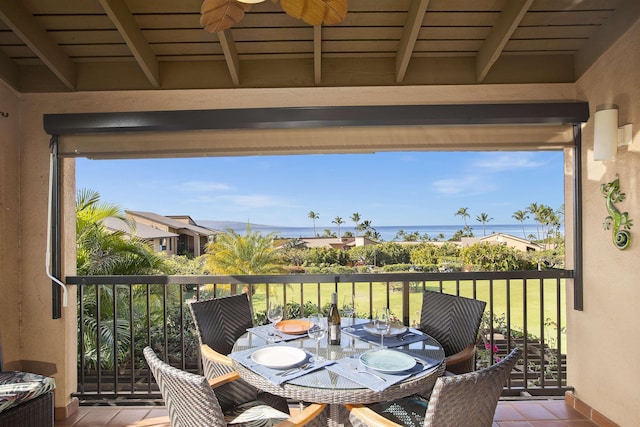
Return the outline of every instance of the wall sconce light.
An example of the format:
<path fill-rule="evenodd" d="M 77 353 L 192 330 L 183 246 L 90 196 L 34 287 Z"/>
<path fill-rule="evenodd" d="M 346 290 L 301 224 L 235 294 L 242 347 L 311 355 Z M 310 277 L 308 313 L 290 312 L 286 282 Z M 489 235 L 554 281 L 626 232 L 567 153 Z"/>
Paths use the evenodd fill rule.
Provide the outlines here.
<path fill-rule="evenodd" d="M 597 107 L 594 116 L 594 160 L 598 161 L 611 160 L 615 159 L 618 146 L 630 145 L 632 141 L 632 124 L 626 124 L 620 127 L 618 125 L 618 105 L 604 105 Z"/>

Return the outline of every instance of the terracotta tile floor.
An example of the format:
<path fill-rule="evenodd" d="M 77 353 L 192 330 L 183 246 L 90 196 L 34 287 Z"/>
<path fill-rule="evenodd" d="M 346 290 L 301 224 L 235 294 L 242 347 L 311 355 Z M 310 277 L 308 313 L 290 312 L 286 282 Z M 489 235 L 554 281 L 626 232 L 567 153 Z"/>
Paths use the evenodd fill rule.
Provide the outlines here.
<path fill-rule="evenodd" d="M 494 419 L 494 427 L 593 427 L 598 425 L 590 421 L 577 411 L 567 406 L 563 400 L 529 400 L 527 401 L 501 401 L 498 405 Z M 126 427 L 138 421 L 167 415 L 164 407 L 117 406 L 82 406 L 76 414 L 68 419 L 56 422 L 55 427 Z M 150 427 L 158 424 L 149 424 Z"/>

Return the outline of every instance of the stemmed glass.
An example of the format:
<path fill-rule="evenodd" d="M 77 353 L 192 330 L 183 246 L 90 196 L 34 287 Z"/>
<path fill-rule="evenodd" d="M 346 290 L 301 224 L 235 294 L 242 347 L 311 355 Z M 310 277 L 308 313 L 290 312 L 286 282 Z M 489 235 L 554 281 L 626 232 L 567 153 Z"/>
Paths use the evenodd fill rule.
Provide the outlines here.
<path fill-rule="evenodd" d="M 355 312 L 355 297 L 352 293 L 343 297 L 343 301 L 342 308 L 343 314 L 348 320 L 348 326 L 344 330 L 352 333 L 355 329 L 353 326 L 353 316 Z"/>
<path fill-rule="evenodd" d="M 316 341 L 316 351 L 315 355 L 309 360 L 312 362 L 321 362 L 325 360 L 322 356 L 319 355 L 319 343 L 326 335 L 327 329 L 326 320 L 321 313 L 314 313 L 309 319 L 312 324 L 307 332 L 309 337 Z"/>
<path fill-rule="evenodd" d="M 390 332 L 392 322 L 391 321 L 391 317 L 389 308 L 381 308 L 377 313 L 376 319 L 374 321 L 374 325 L 376 329 L 380 332 L 381 338 L 381 345 L 380 343 L 381 348 L 384 348 L 383 342 L 384 336 Z"/>
<path fill-rule="evenodd" d="M 270 333 L 271 341 L 277 341 L 276 328 L 276 324 L 283 319 L 283 306 L 276 301 L 270 301 L 267 312 L 267 316 L 272 325 L 274 332 Z"/>

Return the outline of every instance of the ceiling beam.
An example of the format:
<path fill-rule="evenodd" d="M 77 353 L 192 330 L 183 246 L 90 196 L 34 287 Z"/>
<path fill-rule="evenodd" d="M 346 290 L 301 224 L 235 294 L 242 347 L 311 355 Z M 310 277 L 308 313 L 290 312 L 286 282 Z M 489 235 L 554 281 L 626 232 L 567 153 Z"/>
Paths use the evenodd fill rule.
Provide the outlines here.
<path fill-rule="evenodd" d="M 30 12 L 18 1 L 0 1 L 0 19 L 24 42 L 69 89 L 75 89 L 76 81 L 76 74 L 75 65 L 56 43 L 48 36 L 46 32 L 38 23 Z"/>
<path fill-rule="evenodd" d="M 313 43 L 314 49 L 314 79 L 315 85 L 321 85 L 322 81 L 322 69 L 321 65 L 322 53 L 322 27 L 319 25 L 313 27 L 314 29 Z"/>
<path fill-rule="evenodd" d="M 606 50 L 640 18 L 640 1 L 636 0 L 625 0 L 617 6 L 615 11 L 597 31 L 586 41 L 581 49 L 575 54 L 575 79 L 577 80 Z"/>
<path fill-rule="evenodd" d="M 147 78 L 154 88 L 160 88 L 160 77 L 158 61 L 154 52 L 138 27 L 133 17 L 131 12 L 124 1 L 120 0 L 98 0 L 108 16 L 113 23 L 124 40 Z"/>
<path fill-rule="evenodd" d="M 7 85 L 14 89 L 14 90 L 19 91 L 18 82 L 18 66 L 6 55 L 2 52 L 0 52 L 0 80 L 4 81 Z"/>
<path fill-rule="evenodd" d="M 407 68 L 413 52 L 415 44 L 430 0 L 419 0 L 410 2 L 410 7 L 407 14 L 407 17 L 401 38 L 399 48 L 396 55 L 396 82 L 399 83 L 403 81 L 406 73 Z"/>
<path fill-rule="evenodd" d="M 485 78 L 491 68 L 500 56 L 506 44 L 533 2 L 533 0 L 510 0 L 502 11 L 496 22 L 479 51 L 476 58 L 476 76 L 477 82 L 482 82 Z"/>
<path fill-rule="evenodd" d="M 239 59 L 236 47 L 233 39 L 231 30 L 229 29 L 217 33 L 221 46 L 233 84 L 237 87 L 240 85 L 239 70 Z"/>

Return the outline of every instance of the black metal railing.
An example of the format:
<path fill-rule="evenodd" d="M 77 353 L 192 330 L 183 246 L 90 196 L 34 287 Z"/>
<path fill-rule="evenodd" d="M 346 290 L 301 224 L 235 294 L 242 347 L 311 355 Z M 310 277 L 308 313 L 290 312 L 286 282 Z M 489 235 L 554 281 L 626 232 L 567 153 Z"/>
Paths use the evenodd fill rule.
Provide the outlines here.
<path fill-rule="evenodd" d="M 524 356 L 504 390 L 504 395 L 562 395 L 569 388 L 566 383 L 566 359 L 564 330 L 565 302 L 565 279 L 573 277 L 570 270 L 548 271 L 413 273 L 216 276 L 81 276 L 67 277 L 67 284 L 78 285 L 78 390 L 76 394 L 82 401 L 111 401 L 134 402 L 138 399 L 157 399 L 159 395 L 142 355 L 142 349 L 149 344 L 174 366 L 190 371 L 200 372 L 200 363 L 195 329 L 186 303 L 192 299 L 201 299 L 245 292 L 250 294 L 257 323 L 267 322 L 265 314 L 269 299 L 276 298 L 286 302 L 287 316 L 294 317 L 303 315 L 312 307 L 327 307 L 331 292 L 356 295 L 358 316 L 371 318 L 378 307 L 387 306 L 407 325 L 418 325 L 423 290 L 427 289 L 484 300 L 487 304 L 477 343 L 477 368 L 487 366 L 507 354 L 515 345 L 523 348 Z"/>

